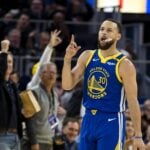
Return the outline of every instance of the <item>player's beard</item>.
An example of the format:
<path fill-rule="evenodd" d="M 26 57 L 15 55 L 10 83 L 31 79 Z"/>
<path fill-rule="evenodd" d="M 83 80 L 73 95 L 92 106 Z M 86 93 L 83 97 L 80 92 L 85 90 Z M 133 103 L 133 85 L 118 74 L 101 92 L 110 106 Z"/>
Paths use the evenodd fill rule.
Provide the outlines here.
<path fill-rule="evenodd" d="M 106 50 L 110 48 L 114 43 L 114 40 L 112 40 L 108 42 L 105 42 L 105 44 L 101 44 L 100 40 L 99 42 L 98 40 L 98 47 L 102 50 Z"/>

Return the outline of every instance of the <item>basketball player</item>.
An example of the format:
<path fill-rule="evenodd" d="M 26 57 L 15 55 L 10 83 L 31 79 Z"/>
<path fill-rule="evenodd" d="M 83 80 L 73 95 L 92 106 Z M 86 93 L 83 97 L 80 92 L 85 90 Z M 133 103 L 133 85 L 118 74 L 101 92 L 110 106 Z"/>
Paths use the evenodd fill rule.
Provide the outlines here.
<path fill-rule="evenodd" d="M 125 118 L 124 114 L 125 108 L 125 101 L 127 97 L 128 105 L 131 115 L 134 126 L 135 131 L 134 142 L 134 146 L 135 150 L 144 150 L 144 144 L 142 139 L 141 126 L 141 115 L 137 98 L 137 94 L 136 71 L 134 65 L 121 53 L 117 50 L 116 45 L 121 37 L 121 25 L 117 21 L 110 19 L 106 19 L 101 25 L 99 29 L 98 38 L 99 49 L 95 50 L 88 50 L 83 52 L 78 59 L 76 66 L 71 70 L 71 61 L 73 56 L 75 56 L 78 51 L 81 47 L 77 45 L 74 39 L 73 35 L 70 42 L 66 50 L 66 53 L 64 57 L 64 62 L 62 74 L 62 85 L 65 90 L 70 90 L 79 82 L 84 74 L 83 103 L 86 109 L 85 115 L 83 119 L 81 130 L 80 150 L 123 150 L 124 143 L 125 129 Z"/>

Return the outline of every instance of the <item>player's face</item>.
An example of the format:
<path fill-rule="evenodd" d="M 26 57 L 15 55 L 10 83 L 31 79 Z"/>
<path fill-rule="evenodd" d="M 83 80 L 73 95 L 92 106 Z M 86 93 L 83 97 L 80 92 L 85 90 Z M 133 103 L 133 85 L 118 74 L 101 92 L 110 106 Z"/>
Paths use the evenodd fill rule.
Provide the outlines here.
<path fill-rule="evenodd" d="M 99 48 L 103 50 L 107 50 L 108 49 L 119 40 L 121 36 L 119 32 L 118 31 L 117 24 L 113 22 L 109 21 L 104 21 L 100 27 L 99 32 L 98 40 Z"/>

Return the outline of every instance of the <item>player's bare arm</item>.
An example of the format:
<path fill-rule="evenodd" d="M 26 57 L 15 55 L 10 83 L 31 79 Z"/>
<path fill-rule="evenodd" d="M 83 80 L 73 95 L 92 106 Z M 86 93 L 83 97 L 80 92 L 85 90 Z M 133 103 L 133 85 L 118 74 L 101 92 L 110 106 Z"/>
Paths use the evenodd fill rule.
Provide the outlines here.
<path fill-rule="evenodd" d="M 144 150 L 144 144 L 141 137 L 142 137 L 141 126 L 141 114 L 137 98 L 137 88 L 136 75 L 136 71 L 134 66 L 132 62 L 127 59 L 126 59 L 122 61 L 119 68 L 119 73 L 123 83 L 125 90 L 127 98 L 128 105 L 131 116 L 132 121 L 133 121 L 135 132 L 135 137 L 139 137 L 138 138 L 134 140 L 134 142 L 135 150 L 136 150 L 137 147 L 140 150 Z"/>
<path fill-rule="evenodd" d="M 71 68 L 71 63 L 72 59 L 77 53 L 81 47 L 77 45 L 77 44 L 74 39 L 74 38 L 73 34 L 70 41 L 70 43 L 67 48 L 66 51 L 66 53 L 64 59 L 64 63 L 62 73 L 62 87 L 66 90 L 71 90 L 80 80 L 83 75 L 85 68 L 86 60 L 87 60 L 89 56 L 88 55 L 90 54 L 89 51 L 86 51 L 82 53 L 78 59 L 76 66 L 72 69 Z"/>
<path fill-rule="evenodd" d="M 134 65 L 127 59 L 125 59 L 120 65 L 119 70 L 120 76 L 122 79 L 126 94 L 129 108 L 132 116 L 131 117 L 134 115 L 136 115 L 132 118 L 138 118 L 136 117 L 141 115 L 139 114 L 138 116 L 137 113 L 140 113 L 139 110 L 137 98 L 137 92 L 136 75 L 136 71 Z M 140 137 L 141 135 L 141 130 L 139 126 L 136 130 L 136 132 L 140 132 L 135 134 L 139 134 Z M 134 119 L 133 122 L 133 123 L 138 125 L 140 124 L 135 123 L 136 121 L 134 123 Z M 140 117 L 136 120 L 140 121 Z M 136 109 L 136 111 L 133 110 Z"/>
<path fill-rule="evenodd" d="M 73 83 L 73 87 L 81 80 L 85 71 L 87 60 L 89 59 L 91 52 L 90 50 L 87 50 L 83 52 L 80 56 L 75 67 L 73 68 L 71 72 L 72 74 L 72 78 L 74 85 Z"/>

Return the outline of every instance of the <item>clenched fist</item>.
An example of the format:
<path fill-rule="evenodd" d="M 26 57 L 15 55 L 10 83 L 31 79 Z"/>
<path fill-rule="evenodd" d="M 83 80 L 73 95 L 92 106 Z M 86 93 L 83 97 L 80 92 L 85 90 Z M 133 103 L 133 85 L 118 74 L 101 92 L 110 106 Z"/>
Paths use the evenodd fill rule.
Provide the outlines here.
<path fill-rule="evenodd" d="M 4 52 L 8 52 L 9 48 L 10 42 L 9 40 L 5 40 L 1 41 L 1 51 Z"/>

